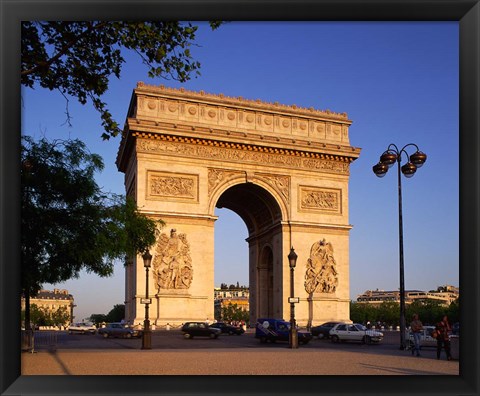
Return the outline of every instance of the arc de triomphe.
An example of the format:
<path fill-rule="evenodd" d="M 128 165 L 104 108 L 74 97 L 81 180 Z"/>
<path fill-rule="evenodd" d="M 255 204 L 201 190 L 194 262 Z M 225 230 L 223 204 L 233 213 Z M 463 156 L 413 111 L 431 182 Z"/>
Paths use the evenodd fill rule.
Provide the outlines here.
<path fill-rule="evenodd" d="M 133 92 L 117 160 L 118 169 L 125 174 L 126 195 L 134 197 L 140 210 L 149 216 L 162 219 L 166 224 L 152 252 L 152 266 L 149 272 L 150 319 L 155 325 L 178 324 L 192 320 L 214 320 L 214 241 L 215 207 L 226 208 L 238 213 L 248 228 L 250 308 L 251 322 L 261 317 L 290 318 L 290 270 L 287 256 L 292 245 L 298 257 L 295 273 L 295 295 L 301 299 L 295 308 L 297 322 L 302 326 L 312 319 L 314 323 L 330 320 L 349 320 L 349 248 L 348 189 L 350 163 L 360 156 L 360 149 L 350 146 L 348 130 L 351 123 L 346 114 L 236 98 L 138 83 Z M 145 309 L 140 300 L 145 296 L 145 270 L 142 257 L 136 257 L 126 265 L 126 319 L 135 323 L 143 322 Z"/>

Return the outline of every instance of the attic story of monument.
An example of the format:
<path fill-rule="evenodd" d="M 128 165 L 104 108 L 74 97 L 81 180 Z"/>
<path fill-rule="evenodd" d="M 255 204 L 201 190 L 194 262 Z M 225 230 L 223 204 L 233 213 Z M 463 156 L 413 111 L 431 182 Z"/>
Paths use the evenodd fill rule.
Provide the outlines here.
<path fill-rule="evenodd" d="M 178 324 L 188 321 L 214 319 L 214 242 L 215 208 L 227 208 L 240 215 L 248 229 L 250 309 L 250 322 L 262 317 L 288 318 L 289 314 L 289 265 L 287 256 L 293 245 L 298 256 L 295 277 L 295 291 L 300 301 L 295 308 L 298 325 L 331 320 L 349 320 L 349 245 L 348 188 L 350 164 L 360 156 L 360 149 L 349 145 L 349 131 L 351 123 L 347 114 L 217 95 L 138 83 L 133 92 L 117 159 L 118 169 L 125 174 L 126 193 L 135 199 L 141 211 L 151 217 L 164 220 L 166 225 L 151 252 L 153 257 L 149 278 L 151 303 L 150 318 L 155 325 Z M 133 257 L 126 266 L 125 299 L 127 321 L 141 324 L 144 310 L 140 300 L 145 296 L 145 273 L 142 257 Z"/>

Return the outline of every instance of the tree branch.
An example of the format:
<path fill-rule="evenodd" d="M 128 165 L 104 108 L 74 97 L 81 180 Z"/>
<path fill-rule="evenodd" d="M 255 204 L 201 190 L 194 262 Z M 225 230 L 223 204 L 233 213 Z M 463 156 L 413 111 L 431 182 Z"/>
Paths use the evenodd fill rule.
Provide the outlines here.
<path fill-rule="evenodd" d="M 82 34 L 78 35 L 75 39 L 71 40 L 65 45 L 62 48 L 55 56 L 51 57 L 48 61 L 44 62 L 40 62 L 34 67 L 30 69 L 21 71 L 21 76 L 24 76 L 32 74 L 36 72 L 42 68 L 48 68 L 62 56 L 66 54 L 66 53 L 73 45 L 92 31 L 101 28 L 109 22 L 101 22 L 96 25 L 93 25 L 85 30 Z"/>

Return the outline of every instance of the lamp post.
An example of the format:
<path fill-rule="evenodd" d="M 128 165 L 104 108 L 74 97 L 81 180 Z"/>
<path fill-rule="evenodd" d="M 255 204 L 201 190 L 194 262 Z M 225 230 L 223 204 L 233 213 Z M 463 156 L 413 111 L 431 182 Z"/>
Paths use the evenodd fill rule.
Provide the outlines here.
<path fill-rule="evenodd" d="M 295 308 L 294 285 L 294 270 L 296 265 L 297 257 L 298 257 L 294 250 L 293 245 L 290 252 L 288 256 L 290 271 L 290 300 L 289 298 L 290 306 L 290 325 L 289 344 L 290 348 L 298 348 L 298 336 L 296 327 L 295 314 Z"/>
<path fill-rule="evenodd" d="M 373 171 L 377 177 L 383 177 L 387 173 L 389 168 L 397 161 L 398 167 L 398 194 L 399 216 L 399 259 L 400 281 L 400 350 L 406 349 L 405 334 L 406 325 L 405 320 L 405 297 L 404 274 L 403 234 L 402 194 L 401 185 L 401 173 L 408 178 L 412 177 L 415 173 L 417 169 L 421 167 L 427 159 L 427 155 L 419 150 L 417 145 L 410 143 L 399 150 L 395 144 L 390 144 L 385 152 L 381 155 L 380 160 L 377 164 L 373 166 Z M 411 146 L 415 147 L 416 152 L 409 156 L 406 149 Z M 407 163 L 401 166 L 402 154 L 407 156 Z"/>
<path fill-rule="evenodd" d="M 149 295 L 149 279 L 148 275 L 149 269 L 151 265 L 152 256 L 148 250 L 142 256 L 144 262 L 144 266 L 146 270 L 146 297 L 144 302 L 145 304 L 145 313 L 144 328 L 142 336 L 142 349 L 151 349 L 151 333 L 149 317 L 149 302 L 150 304 Z"/>

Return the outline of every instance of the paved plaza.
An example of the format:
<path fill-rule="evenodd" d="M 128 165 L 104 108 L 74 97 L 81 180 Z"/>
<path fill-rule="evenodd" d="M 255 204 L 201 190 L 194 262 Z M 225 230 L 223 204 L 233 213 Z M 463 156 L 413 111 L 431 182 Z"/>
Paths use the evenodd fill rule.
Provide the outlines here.
<path fill-rule="evenodd" d="M 459 375 L 458 340 L 452 343 L 452 353 L 455 360 L 447 361 L 443 352 L 441 360 L 437 360 L 435 348 L 424 348 L 420 357 L 412 356 L 410 351 L 403 351 L 398 348 L 398 333 L 387 334 L 381 345 L 367 345 L 355 343 L 346 343 L 334 344 L 327 340 L 314 339 L 307 345 L 295 350 L 289 349 L 286 343 L 260 344 L 249 331 L 241 336 L 233 336 L 223 335 L 216 340 L 198 338 L 191 340 L 184 339 L 179 332 L 154 332 L 152 339 L 152 350 L 141 350 L 141 340 L 104 339 L 98 336 L 60 334 L 56 348 L 40 345 L 34 353 L 22 352 L 22 375 L 204 375 Z"/>

